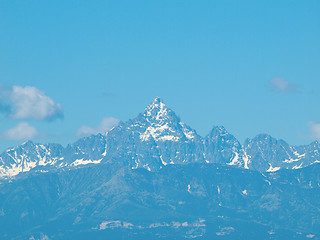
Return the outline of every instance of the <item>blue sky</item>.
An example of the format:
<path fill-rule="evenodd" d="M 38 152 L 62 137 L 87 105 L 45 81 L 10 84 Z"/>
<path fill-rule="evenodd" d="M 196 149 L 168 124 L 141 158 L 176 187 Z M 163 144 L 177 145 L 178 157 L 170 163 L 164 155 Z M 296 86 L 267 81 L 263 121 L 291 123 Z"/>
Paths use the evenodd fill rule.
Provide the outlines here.
<path fill-rule="evenodd" d="M 223 125 L 242 142 L 247 137 L 251 138 L 260 133 L 267 133 L 277 138 L 281 138 L 294 145 L 307 144 L 320 137 L 320 0 L 300 1 L 171 1 L 0 1 L 0 151 L 29 139 L 39 142 L 56 142 L 66 144 L 75 141 L 79 136 L 93 132 L 98 132 L 115 124 L 118 120 L 125 121 L 136 116 L 157 96 L 161 97 L 182 119 L 202 136 L 207 135 L 214 125 Z"/>

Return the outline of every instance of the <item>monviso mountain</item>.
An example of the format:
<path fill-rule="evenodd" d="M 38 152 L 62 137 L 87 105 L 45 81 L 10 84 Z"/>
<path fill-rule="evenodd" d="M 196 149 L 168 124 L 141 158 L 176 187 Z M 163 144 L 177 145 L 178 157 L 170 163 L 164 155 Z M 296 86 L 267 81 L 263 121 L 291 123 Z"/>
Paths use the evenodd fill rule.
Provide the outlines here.
<path fill-rule="evenodd" d="M 261 134 L 252 139 L 248 139 L 242 144 L 222 126 L 216 127 L 205 137 L 198 136 L 197 132 L 182 122 L 180 118 L 157 97 L 144 111 L 135 118 L 124 122 L 103 134 L 94 135 L 80 139 L 76 142 L 65 147 L 58 144 L 38 144 L 28 141 L 21 145 L 4 151 L 0 156 L 0 239 L 195 239 L 320 239 L 320 166 L 319 145 L 317 141 L 305 146 L 292 146 L 282 140 L 277 140 L 266 134 Z"/>

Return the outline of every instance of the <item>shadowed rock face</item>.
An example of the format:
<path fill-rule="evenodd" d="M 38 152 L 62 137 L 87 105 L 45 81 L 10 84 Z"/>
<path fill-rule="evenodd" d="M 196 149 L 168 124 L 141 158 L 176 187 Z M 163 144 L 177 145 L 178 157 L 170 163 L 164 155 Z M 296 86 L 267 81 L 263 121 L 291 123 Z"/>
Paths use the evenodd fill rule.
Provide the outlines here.
<path fill-rule="evenodd" d="M 60 169 L 71 169 L 94 164 L 106 163 L 115 163 L 133 168 L 144 168 L 150 171 L 156 171 L 169 164 L 212 163 L 217 163 L 236 166 L 242 168 L 256 170 L 262 172 L 273 172 L 282 169 L 299 169 L 320 162 L 320 145 L 317 141 L 305 146 L 291 146 L 284 141 L 275 139 L 268 135 L 261 134 L 252 139 L 247 139 L 243 145 L 223 127 L 214 127 L 210 133 L 204 138 L 200 136 L 192 129 L 184 123 L 180 119 L 170 108 L 166 106 L 160 98 L 155 98 L 153 102 L 145 108 L 143 112 L 136 117 L 120 124 L 104 134 L 93 135 L 81 139 L 65 148 L 58 144 L 35 144 L 29 141 L 21 145 L 5 151 L 0 155 L 0 178 L 11 178 L 20 174 L 25 176 L 33 172 L 48 172 Z"/>

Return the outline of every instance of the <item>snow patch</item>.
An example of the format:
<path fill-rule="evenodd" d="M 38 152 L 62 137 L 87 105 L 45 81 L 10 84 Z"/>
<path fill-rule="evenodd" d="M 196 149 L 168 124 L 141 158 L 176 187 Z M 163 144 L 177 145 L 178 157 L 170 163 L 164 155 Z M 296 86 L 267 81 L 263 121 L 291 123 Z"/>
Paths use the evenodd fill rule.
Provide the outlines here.
<path fill-rule="evenodd" d="M 84 165 L 91 164 L 99 164 L 102 160 L 103 159 L 95 160 L 83 160 L 83 157 L 82 159 L 78 159 L 74 161 L 71 165 L 72 166 Z"/>
<path fill-rule="evenodd" d="M 269 172 L 275 172 L 281 169 L 279 168 L 281 167 L 272 167 L 271 163 L 270 165 L 269 163 L 270 166 L 268 170 L 266 171 Z"/>
<path fill-rule="evenodd" d="M 190 194 L 191 192 L 191 187 L 189 183 L 188 186 L 188 190 L 187 190 Z"/>
<path fill-rule="evenodd" d="M 167 164 L 163 159 L 162 155 L 161 154 L 160 159 L 161 161 L 164 166 L 168 165 Z"/>
<path fill-rule="evenodd" d="M 291 168 L 294 169 L 298 169 L 302 168 L 303 161 L 300 165 L 296 165 L 293 167 Z"/>
<path fill-rule="evenodd" d="M 314 238 L 316 236 L 313 234 L 309 234 L 305 236 L 308 238 Z"/>
<path fill-rule="evenodd" d="M 243 160 L 244 162 L 244 167 L 245 169 L 249 169 L 248 165 L 249 161 L 249 157 L 250 158 L 252 157 L 246 154 L 248 153 L 244 152 Z"/>
<path fill-rule="evenodd" d="M 236 165 L 238 162 L 239 158 L 239 154 L 236 152 L 234 152 L 235 156 L 234 157 L 230 163 L 227 163 L 227 165 Z"/>

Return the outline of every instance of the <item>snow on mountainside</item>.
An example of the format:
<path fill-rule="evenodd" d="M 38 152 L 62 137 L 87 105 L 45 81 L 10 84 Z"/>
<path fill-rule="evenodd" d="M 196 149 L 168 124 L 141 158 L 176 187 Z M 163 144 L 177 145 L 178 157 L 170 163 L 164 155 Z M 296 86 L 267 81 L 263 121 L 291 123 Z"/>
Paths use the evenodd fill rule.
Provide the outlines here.
<path fill-rule="evenodd" d="M 11 178 L 21 173 L 32 172 L 45 172 L 62 168 L 70 169 L 87 165 L 105 163 L 113 163 L 134 168 L 144 168 L 150 171 L 155 171 L 169 164 L 208 163 L 216 163 L 265 172 L 272 172 L 282 169 L 296 169 L 320 162 L 320 145 L 317 141 L 305 146 L 291 146 L 284 141 L 275 139 L 268 135 L 261 134 L 252 139 L 247 139 L 243 145 L 223 127 L 214 127 L 210 133 L 204 138 L 200 136 L 192 129 L 180 120 L 178 116 L 157 97 L 143 112 L 133 119 L 123 122 L 106 133 L 83 138 L 65 148 L 58 144 L 35 144 L 29 141 L 19 146 L 4 151 L 0 156 L 0 178 Z"/>
<path fill-rule="evenodd" d="M 45 144 L 43 145 L 39 144 L 35 144 L 30 141 L 27 141 L 21 145 L 7 150 L 0 155 L 0 177 L 11 177 L 16 175 L 22 172 L 27 172 L 34 168 L 39 167 L 43 167 L 60 166 L 60 167 L 65 165 L 63 161 L 64 159 L 62 152 L 63 152 L 63 147 L 58 144 Z"/>
<path fill-rule="evenodd" d="M 158 96 L 149 106 L 147 106 L 141 117 L 144 121 L 143 125 L 148 127 L 140 135 L 140 139 L 143 141 L 147 141 L 151 137 L 157 141 L 173 141 L 177 142 L 181 140 L 190 140 L 196 138 L 196 132 L 189 127 L 184 124 L 180 120 L 173 111 L 166 106 L 161 100 Z"/>
<path fill-rule="evenodd" d="M 312 143 L 307 146 L 291 146 L 283 140 L 278 140 L 266 134 L 260 134 L 251 140 L 247 139 L 244 144 L 244 150 L 251 159 L 254 159 L 249 163 L 249 168 L 258 170 L 262 169 L 268 172 L 272 172 L 277 171 L 281 169 L 297 169 L 308 166 L 315 163 L 319 162 L 320 158 L 318 151 L 320 149 L 320 145 L 316 142 Z"/>
<path fill-rule="evenodd" d="M 206 163 L 218 163 L 237 166 L 242 167 L 248 169 L 248 162 L 249 160 L 247 155 L 239 141 L 232 135 L 226 131 L 226 129 L 222 126 L 218 127 L 214 127 L 207 137 L 204 139 L 204 143 L 206 150 Z"/>
<path fill-rule="evenodd" d="M 151 104 L 146 107 L 143 113 L 139 114 L 136 118 L 120 124 L 107 133 L 107 160 L 114 161 L 125 160 L 125 164 L 129 165 L 133 168 L 138 168 L 143 167 L 151 171 L 156 170 L 168 164 L 183 164 L 193 162 L 204 162 L 203 153 L 202 138 L 193 130 L 181 121 L 179 117 L 169 108 L 164 104 L 160 98 L 156 98 Z"/>
<path fill-rule="evenodd" d="M 28 141 L 17 147 L 12 148 L 5 151 L 0 155 L 0 178 L 13 177 L 19 174 L 28 172 L 32 170 L 38 172 L 45 172 L 62 168 L 69 168 L 76 167 L 79 165 L 84 165 L 92 163 L 95 164 L 100 163 L 103 157 L 105 149 L 105 137 L 100 134 L 84 138 L 83 138 L 71 145 L 69 145 L 65 148 L 58 144 L 34 144 L 32 141 Z"/>

